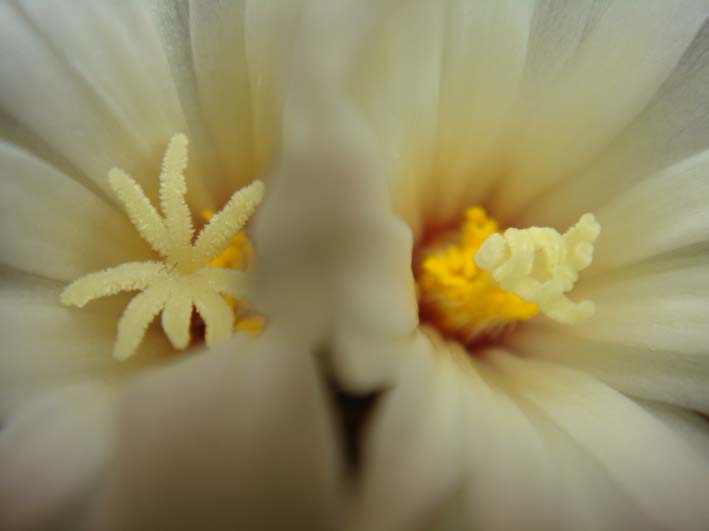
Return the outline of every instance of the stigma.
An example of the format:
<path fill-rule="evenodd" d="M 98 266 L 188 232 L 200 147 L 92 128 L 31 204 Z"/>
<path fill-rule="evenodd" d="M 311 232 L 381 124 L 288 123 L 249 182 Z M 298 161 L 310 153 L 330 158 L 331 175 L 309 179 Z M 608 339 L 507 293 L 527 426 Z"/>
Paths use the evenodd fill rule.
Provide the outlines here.
<path fill-rule="evenodd" d="M 95 299 L 125 291 L 141 291 L 129 303 L 118 323 L 118 332 L 113 353 L 118 360 L 125 360 L 136 352 L 152 320 L 162 312 L 161 326 L 175 349 L 184 350 L 190 343 L 190 329 L 194 307 L 206 326 L 205 339 L 208 346 L 212 347 L 230 336 L 235 327 L 235 312 L 238 306 L 244 306 L 247 284 L 246 274 L 253 252 L 245 234 L 241 231 L 263 198 L 264 186 L 261 181 L 255 181 L 234 193 L 221 211 L 215 214 L 210 213 L 208 222 L 195 238 L 190 210 L 185 200 L 187 189 L 184 173 L 187 163 L 187 137 L 178 133 L 170 140 L 163 159 L 159 182 L 159 192 L 162 215 L 155 209 L 138 184 L 122 170 L 115 168 L 109 172 L 109 184 L 139 234 L 160 256 L 162 260 L 124 263 L 112 268 L 87 275 L 73 282 L 62 291 L 61 301 L 64 305 L 80 307 Z M 245 324 L 237 329 L 253 332 L 261 329 L 257 318 L 248 318 Z"/>
<path fill-rule="evenodd" d="M 452 336 L 468 345 L 482 337 L 494 336 L 516 323 L 526 321 L 541 313 L 554 320 L 567 324 L 575 324 L 593 315 L 595 308 L 592 301 L 573 302 L 565 294 L 572 290 L 578 278 L 578 273 L 590 265 L 593 255 L 594 243 L 600 233 L 600 226 L 592 214 L 584 214 L 576 225 L 562 235 L 556 229 L 535 227 L 524 229 L 510 228 L 501 233 L 497 224 L 480 207 L 472 207 L 466 210 L 461 227 L 423 248 L 416 274 L 417 290 L 422 318 L 444 335 Z"/>

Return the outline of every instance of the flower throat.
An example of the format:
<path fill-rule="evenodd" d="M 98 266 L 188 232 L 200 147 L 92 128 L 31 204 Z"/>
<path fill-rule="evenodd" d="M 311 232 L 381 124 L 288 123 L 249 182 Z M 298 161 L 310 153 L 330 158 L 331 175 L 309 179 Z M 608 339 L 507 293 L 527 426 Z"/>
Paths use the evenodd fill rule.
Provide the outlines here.
<path fill-rule="evenodd" d="M 459 227 L 428 244 L 421 250 L 415 271 L 421 319 L 443 334 L 469 345 L 498 334 L 515 323 L 526 321 L 541 312 L 551 319 L 567 324 L 574 324 L 592 316 L 595 311 L 594 303 L 587 300 L 576 303 L 566 297 L 578 279 L 578 272 L 590 265 L 593 257 L 594 243 L 600 233 L 600 226 L 592 214 L 584 214 L 576 225 L 563 234 L 551 228 L 532 227 L 527 229 L 510 228 L 501 234 L 496 222 L 479 207 L 468 208 Z"/>

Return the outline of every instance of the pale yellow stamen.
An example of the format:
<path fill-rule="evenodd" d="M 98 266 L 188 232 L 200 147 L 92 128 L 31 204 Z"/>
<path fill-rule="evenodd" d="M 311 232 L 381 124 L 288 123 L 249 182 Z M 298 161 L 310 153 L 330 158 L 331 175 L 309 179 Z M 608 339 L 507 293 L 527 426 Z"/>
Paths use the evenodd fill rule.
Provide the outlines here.
<path fill-rule="evenodd" d="M 550 228 L 508 229 L 501 235 L 497 225 L 479 206 L 467 209 L 461 228 L 446 235 L 423 250 L 416 276 L 420 308 L 423 319 L 445 334 L 454 336 L 466 343 L 472 342 L 481 336 L 495 334 L 513 323 L 530 319 L 540 311 L 553 319 L 570 324 L 575 323 L 593 314 L 594 306 L 592 302 L 573 303 L 564 294 L 572 289 L 578 277 L 578 272 L 590 264 L 593 256 L 593 244 L 600 233 L 600 227 L 591 214 L 584 215 L 576 226 L 563 235 Z"/>
<path fill-rule="evenodd" d="M 487 238 L 475 256 L 475 262 L 481 269 L 489 271 L 502 288 L 528 301 L 536 303 L 544 314 L 553 319 L 566 324 L 577 323 L 593 315 L 595 307 L 592 301 L 585 300 L 576 304 L 563 295 L 573 288 L 578 278 L 578 272 L 589 266 L 593 256 L 594 244 L 600 233 L 601 227 L 592 214 L 584 214 L 576 225 L 562 235 L 556 230 L 549 228 L 507 229 L 503 234 L 494 234 Z"/>
<path fill-rule="evenodd" d="M 160 176 L 160 202 L 164 217 L 157 212 L 137 183 L 120 169 L 112 169 L 109 173 L 109 184 L 140 234 L 163 258 L 163 262 L 126 263 L 104 271 L 87 275 L 70 284 L 61 294 L 62 304 L 80 307 L 94 299 L 123 291 L 142 290 L 128 305 L 118 324 L 118 335 L 113 354 L 118 359 L 126 359 L 135 353 L 151 321 L 162 311 L 162 327 L 175 349 L 186 349 L 190 340 L 190 324 L 193 305 L 206 323 L 206 345 L 212 346 L 228 337 L 234 328 L 234 311 L 223 295 L 240 299 L 246 292 L 245 272 L 216 268 L 210 262 L 227 249 L 235 235 L 246 223 L 263 197 L 264 185 L 258 180 L 234 193 L 227 204 L 202 230 L 193 246 L 194 231 L 189 208 L 184 198 L 187 190 L 184 173 L 187 163 L 187 137 L 175 134 L 167 147 Z"/>

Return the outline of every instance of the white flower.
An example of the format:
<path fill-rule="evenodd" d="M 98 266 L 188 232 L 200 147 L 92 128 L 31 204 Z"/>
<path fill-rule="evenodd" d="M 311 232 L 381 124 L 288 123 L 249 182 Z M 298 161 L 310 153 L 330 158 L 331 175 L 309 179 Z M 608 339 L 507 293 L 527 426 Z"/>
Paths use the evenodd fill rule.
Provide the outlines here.
<path fill-rule="evenodd" d="M 268 330 L 256 340 L 246 333 L 205 354 L 200 348 L 204 328 L 195 317 L 190 325 L 193 303 L 205 323 L 208 347 L 232 334 L 233 310 L 220 294 L 235 295 L 237 316 L 244 315 L 242 276 L 228 266 L 249 261 L 246 250 L 229 247 L 234 232 L 243 225 L 263 193 L 257 179 L 265 179 L 267 192 L 280 193 L 271 180 L 286 112 L 293 112 L 285 91 L 301 50 L 309 46 L 301 28 L 309 23 L 305 3 L 89 1 L 28 1 L 0 4 L 0 173 L 0 427 L 0 529 L 77 527 L 88 511 L 103 526 L 143 528 L 158 517 L 211 518 L 215 525 L 242 526 L 247 519 L 266 528 L 289 516 L 309 527 L 329 527 L 338 465 L 321 383 L 315 371 L 309 345 L 290 337 L 287 345 L 279 338 L 277 313 L 268 312 Z M 124 490 L 136 492 L 135 482 L 151 486 L 150 512 Z M 282 502 L 317 508 L 295 515 L 266 510 Z M 168 337 L 157 327 L 148 331 L 138 349 L 146 325 L 165 306 L 161 320 Z M 153 450 L 184 477 L 166 477 Z M 271 266 L 258 252 L 251 273 Z M 80 308 L 67 308 L 60 302 L 81 306 L 97 296 L 114 295 Z M 193 242 L 191 219 L 206 226 Z M 113 294 L 124 289 L 145 290 L 133 298 Z M 160 194 L 160 159 L 174 136 L 163 169 Z M 243 483 L 244 477 L 262 474 L 265 482 Z M 238 492 L 239 506 L 220 496 Z M 303 466 L 272 466 L 276 462 L 299 461 Z M 207 224 L 200 216 L 223 209 Z M 186 168 L 186 137 L 190 142 L 189 164 Z M 194 350 L 178 353 L 191 339 Z M 160 204 L 164 218 L 151 206 Z M 201 482 L 211 478 L 213 490 Z M 117 458 L 117 468 L 105 468 Z"/>
<path fill-rule="evenodd" d="M 343 60 L 333 86 L 340 91 L 339 105 L 326 100 L 318 112 L 332 116 L 323 138 L 324 154 L 341 156 L 339 166 L 328 159 L 319 163 L 322 193 L 339 206 L 312 247 L 330 245 L 327 275 L 300 279 L 320 304 L 309 317 L 330 334 L 324 350 L 340 382 L 354 392 L 384 391 L 363 436 L 363 466 L 356 529 L 563 529 L 706 529 L 709 524 L 709 425 L 697 412 L 709 412 L 709 345 L 706 330 L 709 184 L 706 2 L 507 2 L 422 0 L 369 6 L 372 14 L 356 54 Z M 462 238 L 461 216 L 472 207 L 482 207 L 500 227 L 569 229 L 584 212 L 594 213 L 602 228 L 591 266 L 580 274 L 570 299 L 594 301 L 596 315 L 575 325 L 557 324 L 541 314 L 492 338 L 476 332 L 468 343 L 446 328 L 444 320 L 419 311 L 422 258 Z M 355 19 L 368 8 L 358 6 L 340 16 Z M 432 298 L 450 301 L 446 292 L 437 290 Z M 488 301 L 482 297 L 469 303 L 477 308 Z"/>

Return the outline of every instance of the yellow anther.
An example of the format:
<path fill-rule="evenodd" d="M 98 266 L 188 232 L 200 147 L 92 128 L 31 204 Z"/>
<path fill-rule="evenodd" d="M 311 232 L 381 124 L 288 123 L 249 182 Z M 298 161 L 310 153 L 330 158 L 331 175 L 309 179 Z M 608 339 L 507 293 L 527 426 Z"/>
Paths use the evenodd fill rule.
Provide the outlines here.
<path fill-rule="evenodd" d="M 506 230 L 504 234 L 493 234 L 487 238 L 475 256 L 476 265 L 484 270 L 489 271 L 502 288 L 528 301 L 535 302 L 546 316 L 563 323 L 573 324 L 592 316 L 595 311 L 594 302 L 587 300 L 575 304 L 563 294 L 572 289 L 578 278 L 578 272 L 590 265 L 593 256 L 594 244 L 600 233 L 601 227 L 592 214 L 584 214 L 576 225 L 562 235 L 554 229 L 534 227 L 522 230 L 511 228 Z"/>
<path fill-rule="evenodd" d="M 473 207 L 466 211 L 461 229 L 446 239 L 425 249 L 417 273 L 417 281 L 419 300 L 422 315 L 442 332 L 456 337 L 467 343 L 482 334 L 496 333 L 511 323 L 528 320 L 539 312 L 537 305 L 526 301 L 500 287 L 490 274 L 477 266 L 474 258 L 484 241 L 499 230 L 495 221 L 488 217 L 480 207 Z"/>

